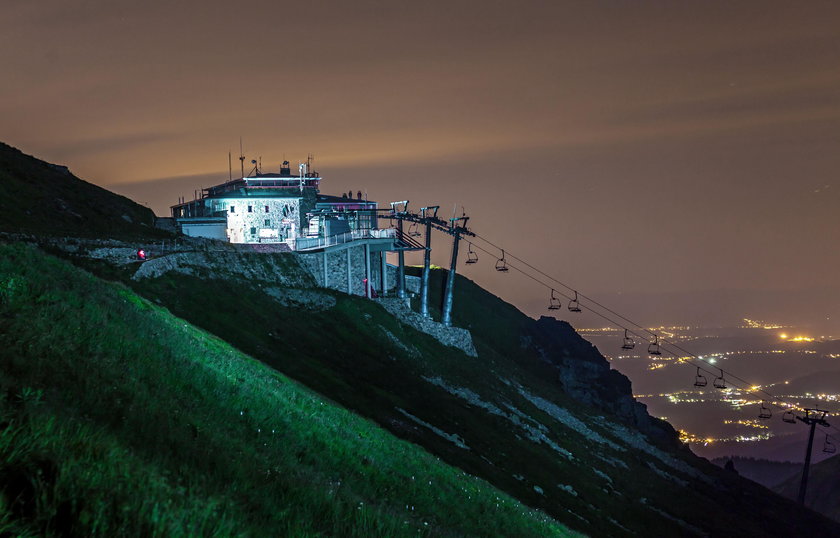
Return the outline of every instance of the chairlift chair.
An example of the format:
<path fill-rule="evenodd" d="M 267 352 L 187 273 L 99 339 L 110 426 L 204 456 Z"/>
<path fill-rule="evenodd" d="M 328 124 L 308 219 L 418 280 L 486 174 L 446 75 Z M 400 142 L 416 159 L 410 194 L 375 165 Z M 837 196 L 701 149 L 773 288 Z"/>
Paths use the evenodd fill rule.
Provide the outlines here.
<path fill-rule="evenodd" d="M 697 367 L 697 372 L 695 377 L 694 386 L 699 387 L 703 387 L 707 386 L 707 381 L 706 377 L 701 374 L 701 370 L 700 367 Z"/>
<path fill-rule="evenodd" d="M 631 337 L 629 336 L 628 331 L 626 328 L 624 331 L 624 337 L 623 342 L 622 349 L 626 350 L 630 350 L 634 349 L 635 345 L 635 343 Z"/>
<path fill-rule="evenodd" d="M 654 335 L 654 341 L 649 344 L 648 349 L 648 355 L 661 355 L 660 346 L 658 340 L 658 335 Z"/>
<path fill-rule="evenodd" d="M 720 374 L 713 382 L 713 386 L 716 388 L 721 389 L 725 389 L 726 387 L 726 382 L 722 370 L 720 370 Z"/>
<path fill-rule="evenodd" d="M 772 413 L 770 409 L 766 406 L 764 401 L 762 401 L 758 417 L 762 419 L 768 419 L 772 417 Z"/>
<path fill-rule="evenodd" d="M 417 237 L 421 235 L 421 233 L 418 229 L 418 224 L 415 222 L 410 225 L 408 233 L 409 236 Z"/>
<path fill-rule="evenodd" d="M 782 419 L 783 421 L 789 423 L 795 424 L 796 422 L 796 418 L 792 410 L 788 410 L 783 414 Z"/>
<path fill-rule="evenodd" d="M 509 270 L 506 264 L 505 255 L 504 250 L 501 250 L 502 254 L 501 258 L 498 259 L 495 266 L 495 269 L 500 272 L 508 272 Z"/>
<path fill-rule="evenodd" d="M 573 299 L 569 302 L 568 309 L 569 311 L 578 313 L 582 311 L 579 305 L 578 295 L 577 291 L 574 291 L 574 299 Z"/>
<path fill-rule="evenodd" d="M 831 437 L 830 436 L 826 434 L 823 450 L 824 453 L 835 453 L 836 451 L 836 447 L 833 442 L 830 441 Z"/>
<path fill-rule="evenodd" d="M 466 264 L 473 264 L 477 263 L 478 259 L 477 255 L 472 249 L 472 243 L 469 243 L 467 258 L 465 261 Z"/>
<path fill-rule="evenodd" d="M 548 310 L 557 310 L 561 309 L 561 304 L 558 298 L 555 297 L 555 290 L 551 288 L 550 304 L 549 302 Z"/>

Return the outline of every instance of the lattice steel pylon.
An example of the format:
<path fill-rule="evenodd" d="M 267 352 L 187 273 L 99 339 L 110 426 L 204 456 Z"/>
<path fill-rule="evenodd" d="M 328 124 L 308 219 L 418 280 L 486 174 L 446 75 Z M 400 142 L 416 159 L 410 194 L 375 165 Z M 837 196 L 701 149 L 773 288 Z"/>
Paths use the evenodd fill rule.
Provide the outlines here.
<path fill-rule="evenodd" d="M 825 427 L 831 426 L 825 419 L 829 412 L 815 408 L 805 408 L 805 417 L 797 417 L 795 418 L 810 426 L 809 440 L 808 441 L 804 467 L 800 484 L 798 499 L 799 504 L 804 505 L 812 450 L 815 428 L 818 424 Z"/>

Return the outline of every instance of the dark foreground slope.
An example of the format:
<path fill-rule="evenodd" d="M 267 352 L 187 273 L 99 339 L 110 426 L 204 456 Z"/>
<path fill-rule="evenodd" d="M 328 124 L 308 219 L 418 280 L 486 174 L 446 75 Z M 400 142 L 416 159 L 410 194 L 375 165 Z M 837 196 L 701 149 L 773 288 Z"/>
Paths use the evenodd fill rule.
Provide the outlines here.
<path fill-rule="evenodd" d="M 154 230 L 154 215 L 151 210 L 128 199 L 77 178 L 64 167 L 50 164 L 25 154 L 14 148 L 0 142 L 0 231 L 59 235 L 63 234 L 87 237 L 133 237 L 160 234 Z"/>
<path fill-rule="evenodd" d="M 324 534 L 342 536 L 404 535 L 565 536 L 567 531 L 542 513 L 527 508 L 489 485 L 447 465 L 415 446 L 397 439 L 370 422 L 344 410 L 143 299 L 125 287 L 104 282 L 31 247 L 0 245 L 0 536 L 300 536 Z"/>
<path fill-rule="evenodd" d="M 478 476 L 579 531 L 596 536 L 681 536 L 685 535 L 740 536 L 789 536 L 801 533 L 839 534 L 840 528 L 818 514 L 799 510 L 789 501 L 692 455 L 678 444 L 669 425 L 651 418 L 632 399 L 629 382 L 566 324 L 552 319 L 530 320 L 512 307 L 463 278 L 457 280 L 456 323 L 472 329 L 479 357 L 471 357 L 401 323 L 374 301 L 299 284 L 297 290 L 267 278 L 240 278 L 241 266 L 281 258 L 286 272 L 295 272 L 295 254 L 250 255 L 237 261 L 227 257 L 215 264 L 204 255 L 184 253 L 149 262 L 134 281 L 134 268 L 106 269 L 80 259 L 75 261 L 116 277 L 120 275 L 141 295 L 160 304 L 339 403 L 375 420 L 401 437 L 416 442 L 449 463 Z M 285 276 L 287 282 L 305 283 L 307 278 Z"/>

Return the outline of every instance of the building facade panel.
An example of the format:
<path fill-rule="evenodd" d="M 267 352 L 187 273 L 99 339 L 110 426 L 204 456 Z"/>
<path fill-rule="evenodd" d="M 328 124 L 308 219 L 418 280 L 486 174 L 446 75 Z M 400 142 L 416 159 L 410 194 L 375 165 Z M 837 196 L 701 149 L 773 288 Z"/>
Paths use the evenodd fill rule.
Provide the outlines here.
<path fill-rule="evenodd" d="M 214 200 L 215 207 L 226 212 L 227 220 L 227 226 L 226 231 L 228 240 L 233 243 L 250 243 L 283 242 L 291 238 L 296 237 L 299 232 L 300 214 L 300 198 L 268 198 L 248 197 L 246 198 L 223 198 Z"/>

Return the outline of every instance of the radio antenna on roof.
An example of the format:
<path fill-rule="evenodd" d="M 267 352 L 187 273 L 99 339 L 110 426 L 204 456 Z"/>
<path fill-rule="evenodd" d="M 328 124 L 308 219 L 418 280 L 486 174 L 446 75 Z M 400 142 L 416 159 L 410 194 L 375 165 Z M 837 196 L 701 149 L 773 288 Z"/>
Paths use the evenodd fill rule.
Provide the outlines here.
<path fill-rule="evenodd" d="M 232 157 L 230 149 L 229 152 L 229 181 L 232 181 Z"/>
<path fill-rule="evenodd" d="M 240 137 L 240 154 L 239 158 L 241 165 L 241 177 L 245 178 L 244 173 L 244 164 L 245 158 L 243 150 L 242 137 Z"/>

